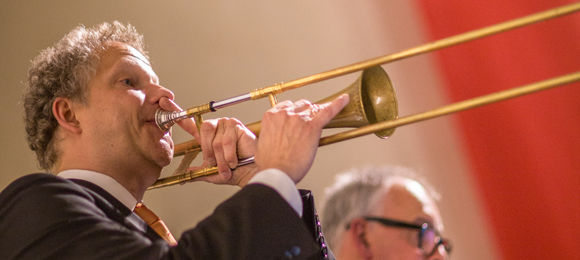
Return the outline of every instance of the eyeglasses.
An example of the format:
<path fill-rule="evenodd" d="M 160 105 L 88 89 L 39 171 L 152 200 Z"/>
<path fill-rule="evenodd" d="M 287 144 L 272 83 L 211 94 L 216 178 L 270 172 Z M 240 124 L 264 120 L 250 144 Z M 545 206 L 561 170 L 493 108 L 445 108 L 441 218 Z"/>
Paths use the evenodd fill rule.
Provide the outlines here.
<path fill-rule="evenodd" d="M 411 223 L 403 222 L 395 220 L 377 217 L 372 217 L 368 216 L 363 218 L 368 221 L 375 221 L 385 226 L 396 227 L 408 228 L 420 230 L 418 238 L 418 248 L 422 249 L 425 257 L 429 257 L 433 255 L 438 249 L 441 244 L 444 248 L 447 254 L 450 255 L 452 248 L 451 242 L 447 239 L 441 237 L 437 231 L 426 223 L 420 225 Z M 350 227 L 347 225 L 347 229 Z"/>

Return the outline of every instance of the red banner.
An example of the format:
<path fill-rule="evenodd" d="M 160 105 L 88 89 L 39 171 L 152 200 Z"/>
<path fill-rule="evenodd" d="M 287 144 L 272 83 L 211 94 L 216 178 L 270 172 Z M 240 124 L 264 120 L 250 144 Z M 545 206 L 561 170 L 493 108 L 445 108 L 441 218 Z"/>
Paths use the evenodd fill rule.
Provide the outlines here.
<path fill-rule="evenodd" d="M 500 255 L 505 259 L 580 259 L 579 221 L 580 217 L 580 103 L 580 84 L 572 84 L 457 114 L 457 118 L 467 147 L 476 181 L 490 221 Z M 580 13 L 570 15 L 439 51 L 435 53 L 445 82 L 449 98 L 454 102 L 567 74 L 580 70 Z M 555 0 L 491 0 L 487 1 L 465 0 L 458 1 L 420 0 L 419 4 L 431 41 L 476 29 L 568 4 L 573 1 Z"/>

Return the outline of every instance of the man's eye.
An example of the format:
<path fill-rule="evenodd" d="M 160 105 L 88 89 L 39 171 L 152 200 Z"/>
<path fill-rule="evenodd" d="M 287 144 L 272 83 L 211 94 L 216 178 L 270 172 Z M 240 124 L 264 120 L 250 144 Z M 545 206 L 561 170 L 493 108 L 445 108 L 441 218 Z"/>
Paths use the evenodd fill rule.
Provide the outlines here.
<path fill-rule="evenodd" d="M 133 85 L 130 79 L 126 79 L 122 81 L 124 84 L 132 86 Z"/>

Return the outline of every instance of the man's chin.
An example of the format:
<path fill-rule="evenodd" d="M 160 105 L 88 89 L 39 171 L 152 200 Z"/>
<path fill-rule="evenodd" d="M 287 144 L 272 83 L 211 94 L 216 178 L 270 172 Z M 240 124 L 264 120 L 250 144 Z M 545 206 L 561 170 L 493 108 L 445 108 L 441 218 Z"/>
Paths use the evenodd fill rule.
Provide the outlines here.
<path fill-rule="evenodd" d="M 158 163 L 158 165 L 162 168 L 163 168 L 169 165 L 171 162 L 172 161 L 170 157 L 169 159 L 165 160 L 164 158 L 164 160 L 160 160 Z"/>
<path fill-rule="evenodd" d="M 166 134 L 159 140 L 160 145 L 165 149 L 169 149 L 171 152 L 171 156 L 173 156 L 174 143 L 171 136 L 172 135 Z"/>
<path fill-rule="evenodd" d="M 152 161 L 158 166 L 160 171 L 165 167 L 169 165 L 171 162 L 173 158 L 172 156 L 169 156 L 169 154 L 158 154 L 157 156 L 156 154 Z"/>
<path fill-rule="evenodd" d="M 174 153 L 172 146 L 171 149 L 164 149 L 163 157 L 162 159 L 162 163 L 165 165 L 161 165 L 164 167 L 170 164 L 172 161 Z"/>
<path fill-rule="evenodd" d="M 174 148 L 173 142 L 171 138 L 166 138 L 164 137 L 159 141 L 156 154 L 155 156 L 155 160 L 159 166 L 164 167 L 170 164 L 173 158 L 174 152 L 173 146 Z"/>

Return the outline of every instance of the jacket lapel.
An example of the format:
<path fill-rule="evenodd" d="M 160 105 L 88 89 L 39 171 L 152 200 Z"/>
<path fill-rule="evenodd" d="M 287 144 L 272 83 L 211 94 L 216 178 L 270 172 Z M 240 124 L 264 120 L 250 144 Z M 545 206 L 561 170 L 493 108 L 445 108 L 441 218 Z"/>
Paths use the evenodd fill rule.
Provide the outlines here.
<path fill-rule="evenodd" d="M 109 218 L 117 222 L 130 229 L 139 231 L 140 232 L 146 234 L 146 236 L 152 239 L 163 239 L 138 216 L 112 195 L 100 187 L 88 181 L 76 179 L 68 179 L 70 180 L 86 189 L 95 199 L 96 206 L 102 210 L 107 216 Z"/>

